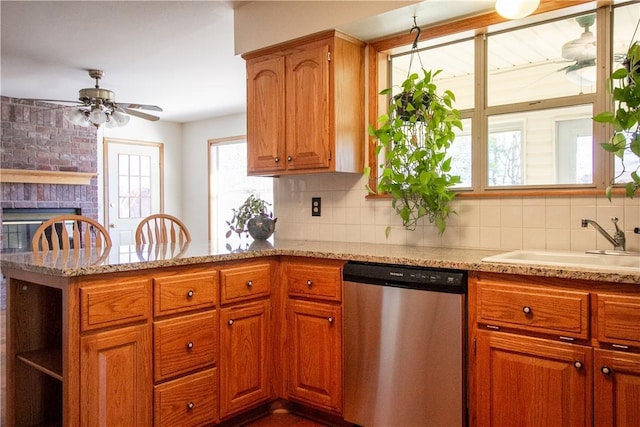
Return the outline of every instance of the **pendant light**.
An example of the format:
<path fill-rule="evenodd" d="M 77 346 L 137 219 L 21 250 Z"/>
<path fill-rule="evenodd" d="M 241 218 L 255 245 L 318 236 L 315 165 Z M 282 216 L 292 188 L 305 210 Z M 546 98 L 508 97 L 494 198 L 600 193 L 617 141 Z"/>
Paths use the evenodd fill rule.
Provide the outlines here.
<path fill-rule="evenodd" d="M 540 3 L 540 0 L 496 0 L 495 7 L 498 14 L 508 19 L 521 19 L 533 13 L 538 7 Z"/>

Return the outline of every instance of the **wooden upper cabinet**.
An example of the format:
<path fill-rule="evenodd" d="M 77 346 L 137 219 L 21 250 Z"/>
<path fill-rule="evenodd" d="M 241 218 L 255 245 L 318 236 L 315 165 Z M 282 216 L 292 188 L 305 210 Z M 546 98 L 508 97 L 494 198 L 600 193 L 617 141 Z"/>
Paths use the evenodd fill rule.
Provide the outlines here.
<path fill-rule="evenodd" d="M 336 31 L 328 31 L 242 55 L 247 62 L 247 115 L 248 173 L 252 175 L 276 175 L 324 172 L 346 172 L 361 173 L 363 169 L 364 145 L 364 43 Z"/>
<path fill-rule="evenodd" d="M 247 114 L 250 119 L 247 122 L 247 138 L 250 142 L 247 147 L 248 163 L 249 172 L 255 173 L 285 171 L 285 87 L 284 80 L 285 76 L 284 57 L 280 56 L 258 61 L 247 61 Z"/>
<path fill-rule="evenodd" d="M 290 54 L 286 58 L 286 80 L 287 84 L 286 99 L 286 117 L 290 124 L 286 127 L 287 143 L 287 166 L 289 170 L 301 169 L 326 168 L 330 166 L 329 115 L 328 97 L 329 93 L 329 78 L 330 48 L 329 43 L 324 41 L 318 44 L 313 44 L 300 51 Z"/>

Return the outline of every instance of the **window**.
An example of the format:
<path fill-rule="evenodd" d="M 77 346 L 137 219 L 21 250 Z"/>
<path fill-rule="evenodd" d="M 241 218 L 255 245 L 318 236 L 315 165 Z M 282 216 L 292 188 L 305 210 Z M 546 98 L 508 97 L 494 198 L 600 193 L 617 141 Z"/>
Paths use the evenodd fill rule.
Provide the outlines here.
<path fill-rule="evenodd" d="M 557 6 L 560 11 L 529 19 L 525 26 L 517 27 L 518 21 L 486 26 L 486 19 L 473 18 L 428 29 L 422 33 L 447 35 L 420 42 L 419 49 L 421 62 L 426 69 L 443 69 L 436 82 L 439 90 L 450 89 L 456 96 L 456 107 L 462 112 L 464 130 L 456 132 L 456 138 L 449 152 L 453 157 L 452 170 L 463 178 L 457 189 L 478 192 L 506 189 L 524 190 L 531 188 L 601 189 L 609 174 L 622 169 L 611 160 L 611 169 L 596 168 L 597 160 L 607 156 L 598 145 L 607 139 L 601 130 L 596 134 L 592 118 L 603 105 L 606 78 L 605 67 L 596 68 L 596 62 L 606 49 L 598 49 L 599 45 L 611 44 L 614 60 L 623 56 L 631 42 L 633 31 L 640 18 L 640 4 L 634 2 L 616 6 L 611 14 L 609 7 L 597 8 L 593 1 L 591 10 L 584 7 L 563 9 Z M 373 84 L 387 73 L 390 84 L 398 85 L 408 74 L 410 45 L 406 38 L 403 45 L 388 51 L 378 51 L 379 57 L 388 56 L 390 67 L 371 77 Z M 380 97 L 370 109 L 370 116 L 380 111 L 380 104 L 386 101 Z M 614 26 L 613 38 L 596 30 Z M 476 35 L 470 40 L 469 31 L 475 31 Z M 418 69 L 414 58 L 412 68 Z"/>
<path fill-rule="evenodd" d="M 233 215 L 232 209 L 236 208 L 242 204 L 251 193 L 273 204 L 273 178 L 247 176 L 247 145 L 245 136 L 213 140 L 209 140 L 209 167 L 210 183 L 209 187 L 210 209 L 210 240 L 224 247 L 227 242 L 234 248 L 240 247 L 243 243 L 234 235 L 224 242 L 224 236 L 229 227 L 226 223 Z"/>

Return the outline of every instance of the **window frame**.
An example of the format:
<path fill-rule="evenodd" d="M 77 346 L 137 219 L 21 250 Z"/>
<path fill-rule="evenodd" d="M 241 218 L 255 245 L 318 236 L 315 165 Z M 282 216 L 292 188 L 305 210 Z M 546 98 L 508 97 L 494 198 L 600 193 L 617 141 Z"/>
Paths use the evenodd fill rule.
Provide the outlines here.
<path fill-rule="evenodd" d="M 530 185 L 507 188 L 501 187 L 489 187 L 484 178 L 488 176 L 486 155 L 488 117 L 498 114 L 520 113 L 588 104 L 593 104 L 593 115 L 612 109 L 612 103 L 606 87 L 608 77 L 612 69 L 611 52 L 613 5 L 598 5 L 592 0 L 558 2 L 551 0 L 543 0 L 535 15 L 526 22 L 508 21 L 494 12 L 421 29 L 421 41 L 459 34 L 462 40 L 470 32 L 475 33 L 475 108 L 461 111 L 461 118 L 472 118 L 472 187 L 453 188 L 458 196 L 473 197 L 543 196 L 586 195 L 599 194 L 603 192 L 613 176 L 613 156 L 600 148 L 599 142 L 607 141 L 612 132 L 606 125 L 593 123 L 593 184 L 568 184 Z M 525 102 L 487 107 L 484 96 L 487 86 L 487 64 L 486 39 L 487 34 L 507 31 L 558 19 L 564 19 L 584 14 L 590 12 L 596 13 L 598 70 L 599 74 L 595 93 L 545 99 L 534 102 Z M 373 123 L 387 109 L 388 99 L 378 93 L 388 85 L 389 77 L 387 63 L 393 50 L 413 43 L 414 34 L 404 33 L 368 43 L 367 52 L 369 62 L 368 91 L 368 123 Z M 391 196 L 377 192 L 379 165 L 375 154 L 376 140 L 370 135 L 367 144 L 367 160 L 370 172 L 369 185 L 373 191 L 367 198 L 387 198 Z M 624 194 L 624 188 L 615 188 L 612 194 Z M 496 26 L 505 28 L 493 31 Z M 628 5 L 628 1 L 616 6 Z"/>

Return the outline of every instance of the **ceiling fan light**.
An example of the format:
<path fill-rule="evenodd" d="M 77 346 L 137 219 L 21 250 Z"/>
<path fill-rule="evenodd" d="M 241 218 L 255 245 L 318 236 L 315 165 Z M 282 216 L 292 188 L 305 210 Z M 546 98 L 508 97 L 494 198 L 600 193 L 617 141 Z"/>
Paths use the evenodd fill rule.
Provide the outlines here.
<path fill-rule="evenodd" d="M 129 115 L 126 114 L 119 111 L 113 111 L 107 124 L 113 122 L 113 126 L 120 127 L 127 125 L 130 119 Z"/>
<path fill-rule="evenodd" d="M 86 126 L 89 124 L 84 110 L 78 109 L 66 110 L 64 114 L 68 121 L 75 125 Z"/>
<path fill-rule="evenodd" d="M 540 0 L 496 0 L 495 7 L 498 14 L 508 19 L 521 19 L 533 13 L 538 7 L 540 3 Z"/>
<path fill-rule="evenodd" d="M 92 109 L 91 113 L 89 115 L 89 119 L 94 125 L 98 126 L 103 124 L 108 121 L 107 120 L 108 118 L 106 113 L 101 109 L 97 107 Z"/>

